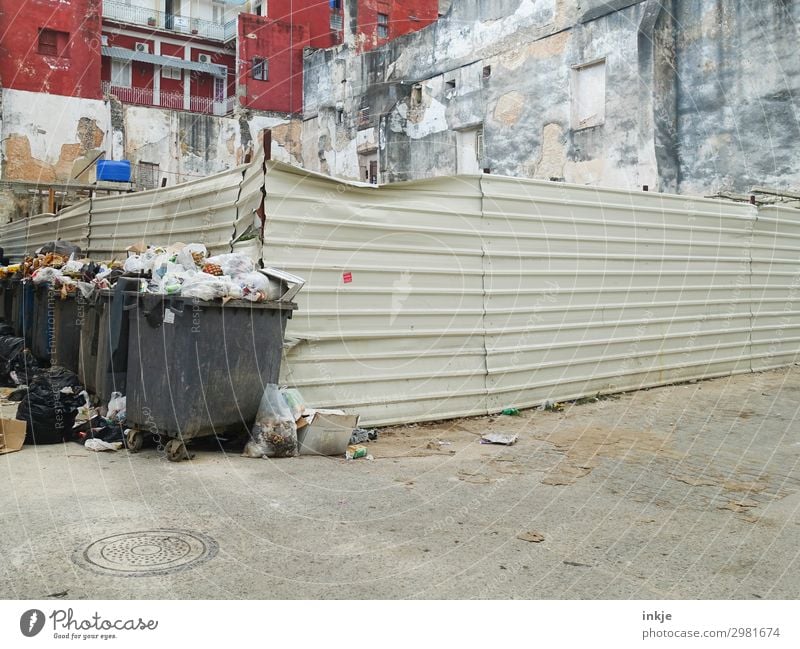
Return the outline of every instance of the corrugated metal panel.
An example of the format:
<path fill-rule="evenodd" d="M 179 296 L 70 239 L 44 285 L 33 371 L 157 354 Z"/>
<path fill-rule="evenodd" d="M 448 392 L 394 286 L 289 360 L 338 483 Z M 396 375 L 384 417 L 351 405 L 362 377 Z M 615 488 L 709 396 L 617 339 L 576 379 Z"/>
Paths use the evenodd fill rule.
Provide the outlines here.
<path fill-rule="evenodd" d="M 511 405 L 522 406 L 696 378 L 749 370 L 749 241 L 756 213 L 751 206 L 651 193 L 619 191 L 487 176 L 482 181 L 486 227 L 486 294 L 489 409 L 495 411 Z"/>
<path fill-rule="evenodd" d="M 753 320 L 752 343 L 752 364 L 754 369 L 764 369 L 800 362 L 800 210 L 781 207 L 761 207 L 759 211 L 752 247 L 752 302 Z"/>
<path fill-rule="evenodd" d="M 236 204 L 245 167 L 241 166 L 209 177 L 170 187 L 116 196 L 93 198 L 89 247 L 92 255 L 99 259 L 124 256 L 126 247 L 141 241 L 166 246 L 178 242 L 193 242 L 204 243 L 211 253 L 229 252 L 236 216 Z"/>
<path fill-rule="evenodd" d="M 483 280 L 480 223 L 481 198 L 477 178 L 447 178 L 381 187 L 341 182 L 275 163 L 268 163 L 264 263 L 304 276 L 308 283 L 298 296 L 299 307 L 286 332 L 300 342 L 288 352 L 284 362 L 284 381 L 300 388 L 308 402 L 320 407 L 343 407 L 361 413 L 364 421 L 371 424 L 445 418 L 486 412 L 485 359 L 483 344 Z"/>
<path fill-rule="evenodd" d="M 88 234 L 91 200 L 86 200 L 64 209 L 56 217 L 52 214 L 40 214 L 8 224 L 3 227 L 2 240 L 5 254 L 13 260 L 20 260 L 27 254 L 31 253 L 46 242 L 60 239 L 74 243 L 86 251 L 88 247 Z"/>
<path fill-rule="evenodd" d="M 240 240 L 244 236 L 251 241 L 258 236 L 260 228 L 260 219 L 256 216 L 256 212 L 261 206 L 264 196 L 264 177 L 265 171 L 263 163 L 263 154 L 260 149 L 254 156 L 254 162 L 245 167 L 241 181 L 236 202 L 236 219 L 232 233 L 233 241 L 240 247 L 245 242 Z M 248 229 L 252 230 L 252 235 L 248 235 Z"/>

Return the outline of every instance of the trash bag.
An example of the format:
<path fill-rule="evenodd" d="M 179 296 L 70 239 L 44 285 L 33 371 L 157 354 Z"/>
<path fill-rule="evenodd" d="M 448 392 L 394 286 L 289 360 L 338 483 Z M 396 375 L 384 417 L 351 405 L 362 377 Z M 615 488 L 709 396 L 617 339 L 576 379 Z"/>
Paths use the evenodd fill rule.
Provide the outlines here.
<path fill-rule="evenodd" d="M 77 376 L 72 372 L 60 366 L 54 366 L 35 375 L 28 385 L 28 392 L 18 407 L 16 418 L 26 422 L 27 426 L 25 444 L 51 444 L 60 443 L 70 436 L 79 407 L 84 403 L 83 389 Z"/>
<path fill-rule="evenodd" d="M 39 365 L 29 350 L 24 349 L 24 339 L 20 337 L 0 335 L 0 383 L 4 386 L 14 386 L 28 384 L 30 378 L 39 371 Z"/>
<path fill-rule="evenodd" d="M 13 336 L 14 332 L 13 328 L 9 325 L 5 323 L 0 323 L 0 336 Z"/>
<path fill-rule="evenodd" d="M 192 275 L 185 280 L 181 288 L 181 295 L 187 297 L 194 297 L 204 301 L 209 301 L 218 298 L 228 296 L 231 291 L 232 283 L 229 277 L 220 277 L 200 272 Z"/>
<path fill-rule="evenodd" d="M 206 263 L 219 265 L 225 275 L 235 278 L 240 275 L 250 273 L 255 271 L 255 264 L 249 256 L 241 253 L 228 253 L 209 257 L 206 261 Z"/>
<path fill-rule="evenodd" d="M 119 392 L 112 392 L 111 398 L 108 403 L 107 418 L 112 421 L 124 421 L 126 417 L 126 397 Z"/>
<path fill-rule="evenodd" d="M 181 249 L 176 258 L 176 262 L 188 270 L 202 268 L 205 262 L 207 255 L 207 248 L 202 244 L 193 243 L 188 245 Z"/>
<path fill-rule="evenodd" d="M 75 258 L 81 258 L 81 251 L 80 247 L 70 242 L 61 240 L 55 240 L 45 244 L 35 252 L 38 254 L 44 254 L 53 253 L 68 258 L 74 255 Z"/>
<path fill-rule="evenodd" d="M 257 272 L 253 272 L 238 276 L 235 281 L 242 288 L 243 299 L 254 302 L 258 302 L 266 300 L 269 289 L 269 279 L 263 274 Z"/>
<path fill-rule="evenodd" d="M 251 433 L 251 440 L 246 444 L 243 456 L 260 458 L 267 457 L 291 457 L 299 455 L 296 424 L 289 406 L 276 385 L 268 384 L 265 389 Z"/>

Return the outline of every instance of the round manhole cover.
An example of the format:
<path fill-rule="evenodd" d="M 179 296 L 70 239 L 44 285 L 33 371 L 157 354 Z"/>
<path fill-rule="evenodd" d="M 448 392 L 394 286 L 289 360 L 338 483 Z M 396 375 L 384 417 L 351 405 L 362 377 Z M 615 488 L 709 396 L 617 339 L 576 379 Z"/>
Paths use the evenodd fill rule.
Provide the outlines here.
<path fill-rule="evenodd" d="M 75 556 L 76 562 L 95 571 L 118 576 L 150 576 L 183 570 L 193 567 L 212 558 L 217 552 L 217 543 L 208 536 L 192 531 L 164 529 L 160 530 L 133 532 L 110 536 L 93 542 L 84 549 L 79 550 Z"/>

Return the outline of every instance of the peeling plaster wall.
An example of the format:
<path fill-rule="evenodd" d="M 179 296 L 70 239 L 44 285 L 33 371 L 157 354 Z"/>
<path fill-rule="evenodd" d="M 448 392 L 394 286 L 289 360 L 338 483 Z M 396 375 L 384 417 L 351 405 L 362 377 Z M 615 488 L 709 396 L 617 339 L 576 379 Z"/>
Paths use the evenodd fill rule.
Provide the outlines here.
<path fill-rule="evenodd" d="M 2 173 L 2 180 L 25 180 L 44 183 L 68 180 L 74 161 L 93 148 L 108 148 L 110 144 L 110 119 L 107 106 L 103 101 L 23 91 L 3 90 L 2 95 Z"/>
<path fill-rule="evenodd" d="M 483 126 L 484 155 L 478 165 L 495 173 L 588 184 L 705 194 L 721 189 L 746 192 L 754 183 L 797 188 L 800 183 L 800 155 L 796 146 L 800 132 L 800 59 L 796 54 L 797 28 L 800 23 L 800 0 L 775 0 L 767 3 L 707 2 L 700 0 L 500 0 L 494 3 L 466 0 L 451 5 L 447 14 L 431 26 L 359 56 L 349 44 L 306 55 L 304 162 L 308 168 L 346 177 L 360 177 L 351 145 L 366 128 L 380 130 L 379 163 L 382 182 L 456 173 L 458 131 Z M 578 66 L 600 60 L 605 62 L 604 118 L 586 129 L 573 124 L 574 80 Z"/>
<path fill-rule="evenodd" d="M 745 192 L 755 185 L 800 190 L 800 58 L 797 51 L 800 20 L 800 0 L 771 0 L 767 2 L 705 2 L 701 0 L 683 0 L 677 3 L 676 19 L 683 27 L 678 34 L 676 48 L 680 85 L 677 99 L 680 170 L 679 188 L 681 192 L 707 192 L 722 189 Z"/>
<path fill-rule="evenodd" d="M 170 185 L 219 172 L 242 163 L 246 154 L 265 129 L 273 129 L 272 159 L 296 165 L 304 164 L 300 120 L 288 120 L 285 116 L 243 112 L 235 117 L 220 117 L 156 108 L 125 105 L 115 100 L 104 101 L 5 89 L 1 91 L 2 107 L 0 122 L 0 180 L 42 183 L 63 183 L 70 180 L 74 162 L 92 150 L 104 150 L 108 159 L 128 159 L 134 164 L 139 162 L 158 163 L 160 177 L 166 177 Z M 0 214 L 19 215 L 26 210 L 14 201 L 10 192 L 0 194 Z M 348 151 L 356 151 L 354 142 L 345 144 Z"/>

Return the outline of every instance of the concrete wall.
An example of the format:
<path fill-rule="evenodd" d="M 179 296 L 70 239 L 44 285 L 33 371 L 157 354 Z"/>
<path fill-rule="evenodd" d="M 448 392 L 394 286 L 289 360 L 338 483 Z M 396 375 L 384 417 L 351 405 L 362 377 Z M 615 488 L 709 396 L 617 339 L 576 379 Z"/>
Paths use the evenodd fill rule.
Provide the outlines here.
<path fill-rule="evenodd" d="M 0 0 L 0 86 L 7 88 L 91 98 L 100 98 L 100 0 L 77 0 L 55 3 L 51 0 Z M 39 42 L 41 30 L 48 30 L 56 35 L 54 51 Z"/>
<path fill-rule="evenodd" d="M 359 177 L 359 131 L 378 131 L 381 183 L 455 173 L 464 131 L 483 128 L 484 153 L 477 165 L 499 174 L 588 184 L 702 194 L 725 190 L 746 193 L 754 184 L 796 189 L 800 176 L 800 155 L 796 146 L 799 127 L 800 59 L 796 55 L 796 26 L 800 17 L 800 0 L 705 2 L 701 0 L 615 0 L 611 2 L 555 0 L 462 0 L 434 24 L 370 52 L 357 55 L 355 43 L 305 56 L 304 161 L 308 168 L 346 177 Z M 600 107 L 599 115 L 582 122 L 576 118 L 584 101 Z"/>
<path fill-rule="evenodd" d="M 134 163 L 143 162 L 159 164 L 159 178 L 166 178 L 169 185 L 216 173 L 240 164 L 263 130 L 269 128 L 273 130 L 272 158 L 296 165 L 303 164 L 299 121 L 290 121 L 283 116 L 242 112 L 236 117 L 220 117 L 156 108 L 124 105 L 116 101 L 92 100 L 3 89 L 0 128 L 0 180 L 40 183 L 65 183 L 72 177 L 77 161 L 96 151 L 104 151 L 107 159 L 127 159 Z M 0 213 L 13 216 L 25 208 L 7 196 Z"/>

